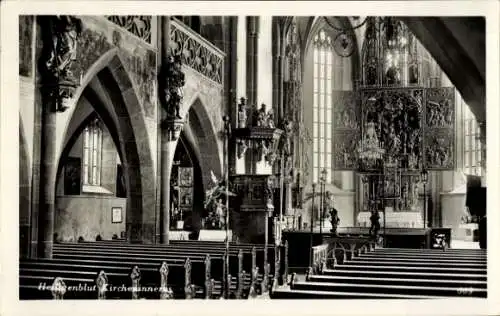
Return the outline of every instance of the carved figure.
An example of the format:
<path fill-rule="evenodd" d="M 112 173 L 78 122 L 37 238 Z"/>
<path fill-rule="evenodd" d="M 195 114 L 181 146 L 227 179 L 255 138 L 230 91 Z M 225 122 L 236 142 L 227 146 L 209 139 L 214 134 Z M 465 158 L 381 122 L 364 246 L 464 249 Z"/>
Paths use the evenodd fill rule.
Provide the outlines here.
<path fill-rule="evenodd" d="M 374 209 L 372 209 L 370 218 L 371 226 L 369 232 L 370 235 L 375 238 L 378 236 L 378 232 L 380 229 L 380 221 L 379 223 L 380 217 L 378 211 Z"/>
<path fill-rule="evenodd" d="M 240 98 L 240 102 L 238 105 L 238 128 L 245 128 L 247 123 L 246 101 L 246 99 L 244 98 Z"/>
<path fill-rule="evenodd" d="M 413 203 L 412 203 L 415 208 L 418 204 L 418 185 L 415 183 L 413 186 Z"/>
<path fill-rule="evenodd" d="M 185 299 L 192 299 L 194 298 L 196 293 L 195 289 L 195 285 L 194 284 L 190 284 L 185 286 Z"/>
<path fill-rule="evenodd" d="M 108 284 L 108 280 L 107 276 L 103 270 L 101 270 L 98 275 L 96 282 L 98 295 L 98 299 L 105 299 L 106 295 L 107 288 Z"/>
<path fill-rule="evenodd" d="M 53 19 L 52 40 L 52 45 L 49 56 L 45 64 L 47 68 L 55 78 L 61 81 L 69 81 L 73 82 L 74 78 L 70 68 L 73 61 L 76 60 L 77 48 L 77 38 L 82 29 L 81 21 L 79 19 L 69 16 L 58 16 Z"/>
<path fill-rule="evenodd" d="M 164 261 L 161 266 L 159 271 L 161 276 L 161 286 L 162 288 L 166 288 L 168 285 L 168 278 L 169 270 L 168 265 L 166 261 Z"/>
<path fill-rule="evenodd" d="M 237 145 L 237 155 L 239 159 L 241 159 L 245 153 L 248 148 L 246 141 L 239 139 Z"/>
<path fill-rule="evenodd" d="M 286 155 L 290 155 L 291 153 L 291 145 L 293 129 L 293 122 L 287 119 L 286 118 L 283 122 L 284 138 L 284 142 L 283 149 Z"/>
<path fill-rule="evenodd" d="M 256 153 L 261 159 L 262 161 L 262 158 L 266 158 L 263 156 L 267 155 L 268 151 L 268 148 L 265 140 L 260 140 L 262 141 L 258 142 L 256 148 L 255 146 Z"/>
<path fill-rule="evenodd" d="M 273 151 L 268 151 L 265 156 L 265 160 L 271 165 L 273 165 L 277 157 L 277 154 Z"/>
<path fill-rule="evenodd" d="M 338 212 L 333 206 L 330 211 L 330 219 L 332 227 L 331 232 L 335 235 L 337 235 L 337 228 L 340 221 L 339 217 L 338 216 Z"/>
<path fill-rule="evenodd" d="M 275 128 L 274 118 L 274 115 L 271 108 L 268 112 L 267 110 L 267 106 L 264 104 L 262 104 L 260 109 L 256 111 L 255 118 L 256 126 L 261 127 Z"/>
<path fill-rule="evenodd" d="M 275 126 L 274 119 L 274 114 L 271 108 L 268 112 L 266 122 L 267 127 L 272 128 L 276 127 Z"/>
<path fill-rule="evenodd" d="M 175 56 L 169 56 L 166 65 L 165 76 L 166 84 L 164 92 L 165 94 L 165 99 L 164 101 L 166 108 L 167 113 L 170 118 L 183 119 L 180 115 L 180 107 L 183 97 L 183 93 L 182 88 L 185 84 L 185 76 L 181 69 L 181 58 L 179 54 Z"/>
<path fill-rule="evenodd" d="M 132 299 L 138 299 L 139 297 L 139 283 L 141 278 L 141 274 L 138 266 L 134 266 L 130 275 L 132 283 Z"/>
<path fill-rule="evenodd" d="M 290 27 L 288 44 L 286 48 L 286 56 L 288 60 L 289 67 L 289 76 L 288 80 L 293 81 L 297 80 L 297 75 L 298 61 L 300 57 L 300 49 L 297 41 L 298 35 L 296 26 L 294 21 Z"/>
<path fill-rule="evenodd" d="M 219 225 L 221 228 L 224 227 L 225 224 L 224 207 L 221 199 L 218 199 L 216 203 L 215 212 L 217 217 L 219 221 Z"/>
<path fill-rule="evenodd" d="M 160 284 L 160 299 L 165 300 L 172 299 L 174 294 L 174 293 L 171 288 L 168 287 L 168 265 L 166 261 L 163 261 L 160 268 L 161 283 Z"/>
<path fill-rule="evenodd" d="M 65 283 L 61 277 L 56 277 L 52 285 L 52 294 L 54 299 L 57 300 L 62 300 L 65 293 L 66 293 L 67 289 L 67 287 Z"/>
<path fill-rule="evenodd" d="M 374 58 L 370 58 L 367 63 L 366 72 L 366 79 L 365 77 L 366 83 L 364 84 L 369 85 L 375 85 L 377 82 L 377 66 L 376 59 Z"/>
<path fill-rule="evenodd" d="M 269 263 L 265 263 L 264 268 L 264 275 L 263 279 L 261 283 L 261 293 L 263 294 L 268 292 L 269 290 L 269 283 L 270 269 L 270 265 Z"/>
<path fill-rule="evenodd" d="M 267 123 L 267 119 L 266 106 L 265 104 L 262 104 L 260 109 L 257 111 L 256 116 L 256 125 L 260 127 L 265 127 Z"/>
<path fill-rule="evenodd" d="M 82 30 L 82 25 L 80 20 L 71 16 L 58 16 L 49 18 L 50 28 L 50 38 L 45 43 L 44 47 L 45 51 L 43 59 L 43 64 L 45 68 L 41 73 L 43 82 L 49 89 L 45 91 L 53 100 L 56 111 L 65 111 L 68 107 L 64 104 L 64 100 L 71 99 L 77 84 L 76 80 L 70 69 L 73 62 L 76 58 L 77 52 L 77 43 L 78 37 Z"/>

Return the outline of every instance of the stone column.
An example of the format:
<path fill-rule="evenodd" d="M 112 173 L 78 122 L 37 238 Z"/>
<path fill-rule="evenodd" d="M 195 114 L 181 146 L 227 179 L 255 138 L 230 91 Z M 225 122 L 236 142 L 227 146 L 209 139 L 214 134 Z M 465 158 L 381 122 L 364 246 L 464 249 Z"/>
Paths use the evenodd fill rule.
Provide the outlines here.
<path fill-rule="evenodd" d="M 283 80 L 282 76 L 281 49 L 281 28 L 280 17 L 273 17 L 272 35 L 273 43 L 273 67 L 272 71 L 273 75 L 272 85 L 273 97 L 273 104 L 276 108 L 278 115 L 278 122 L 280 122 L 283 117 L 283 109 L 281 96 L 280 86 L 280 82 L 282 84 Z"/>
<path fill-rule="evenodd" d="M 160 239 L 162 244 L 169 244 L 170 213 L 170 190 L 171 170 L 177 141 L 182 129 L 182 122 L 170 122 L 171 125 L 162 127 L 161 138 L 161 192 L 160 205 L 161 209 L 160 216 L 161 222 L 160 226 L 161 230 L 161 237 Z"/>
<path fill-rule="evenodd" d="M 39 224 L 40 229 L 39 234 L 39 257 L 51 259 L 52 255 L 54 227 L 55 197 L 55 177 L 57 169 L 56 162 L 56 151 L 55 147 L 56 141 L 56 113 L 52 111 L 52 101 L 47 96 L 42 98 L 42 135 L 41 140 L 42 144 L 41 149 L 40 182 Z"/>
<path fill-rule="evenodd" d="M 237 59 L 238 55 L 237 48 L 237 32 L 238 24 L 237 17 L 223 17 L 224 26 L 227 29 L 224 38 L 224 50 L 226 54 L 225 71 L 225 94 L 227 99 L 226 108 L 233 124 L 233 128 L 238 127 L 238 107 L 237 105 L 239 96 L 237 90 L 238 90 L 237 81 Z M 229 168 L 230 174 L 236 173 L 236 147 L 234 142 L 230 142 L 229 147 Z"/>
<path fill-rule="evenodd" d="M 290 177 L 286 177 L 284 186 L 285 188 L 285 195 L 284 214 L 287 216 L 293 215 L 292 210 L 293 210 L 292 199 L 292 187 L 293 179 Z"/>
<path fill-rule="evenodd" d="M 41 102 L 42 111 L 41 128 L 40 185 L 39 208 L 39 251 L 38 256 L 44 258 L 52 258 L 54 227 L 55 199 L 55 185 L 57 169 L 56 147 L 56 116 L 58 112 L 64 112 L 68 107 L 68 102 L 73 96 L 74 91 L 77 85 L 76 80 L 70 70 L 77 48 L 77 42 L 69 39 L 75 38 L 80 34 L 81 26 L 80 20 L 70 16 L 48 16 L 40 19 L 40 24 L 42 35 L 43 50 L 39 62 Z"/>
<path fill-rule="evenodd" d="M 258 97 L 258 48 L 259 24 L 260 20 L 258 16 L 247 16 L 246 19 L 247 24 L 246 61 L 247 61 L 246 66 L 247 82 L 246 86 L 247 92 L 248 117 L 247 124 L 253 124 L 253 116 L 254 112 L 257 108 L 258 104 L 257 95 Z M 245 162 L 245 173 L 250 174 L 256 174 L 256 162 L 253 150 L 247 150 Z"/>
<path fill-rule="evenodd" d="M 170 183 L 171 169 L 175 152 L 176 144 L 184 124 L 184 119 L 175 111 L 177 107 L 181 108 L 182 98 L 179 94 L 179 89 L 182 89 L 184 82 L 184 75 L 181 70 L 181 60 L 171 56 L 170 47 L 170 17 L 163 17 L 161 22 L 162 26 L 161 57 L 161 69 L 158 80 L 159 94 L 159 102 L 164 109 L 159 109 L 159 115 L 163 118 L 159 124 L 161 131 L 161 162 L 160 166 L 161 172 L 160 222 L 161 240 L 161 244 L 169 244 L 170 211 Z"/>
<path fill-rule="evenodd" d="M 160 122 L 161 134 L 161 148 L 160 169 L 161 176 L 160 219 L 161 223 L 160 226 L 161 235 L 160 239 L 162 244 L 169 244 L 170 212 L 170 188 L 171 160 L 170 157 L 174 155 L 170 153 L 170 131 L 164 126 L 162 126 L 163 121 Z M 170 16 L 161 17 L 161 58 L 160 62 L 163 68 L 166 63 L 169 53 L 170 31 Z M 161 71 L 158 81 L 164 83 L 164 71 Z M 160 107 L 159 112 L 159 117 L 166 117 L 166 116 Z M 159 96 L 163 95 L 163 91 L 159 91 Z M 158 84 L 158 88 L 165 86 L 161 84 Z"/>

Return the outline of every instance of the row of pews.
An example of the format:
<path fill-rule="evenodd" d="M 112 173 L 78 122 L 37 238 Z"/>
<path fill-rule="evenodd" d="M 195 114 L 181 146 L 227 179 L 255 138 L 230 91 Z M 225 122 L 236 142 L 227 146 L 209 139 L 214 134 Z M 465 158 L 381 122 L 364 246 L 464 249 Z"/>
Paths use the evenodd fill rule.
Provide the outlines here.
<path fill-rule="evenodd" d="M 155 245 L 131 244 L 115 241 L 100 241 L 98 242 L 64 243 L 54 243 L 53 259 L 20 259 L 19 275 L 19 299 L 151 299 L 194 298 L 215 299 L 225 297 L 238 299 L 245 298 L 255 298 L 262 295 L 267 295 L 271 286 L 275 287 L 287 280 L 287 245 L 269 247 L 266 259 L 264 253 L 264 246 L 259 244 L 241 244 L 229 243 L 229 263 L 226 265 L 225 246 L 224 242 L 196 241 L 173 241 L 168 245 Z M 229 267 L 228 281 L 229 289 L 225 289 L 223 280 L 226 267 Z"/>
<path fill-rule="evenodd" d="M 461 297 L 465 296 L 481 298 L 487 297 L 487 258 L 486 251 L 481 249 L 423 249 L 381 248 L 376 246 L 372 241 L 359 237 L 346 238 L 346 237 L 333 238 L 324 244 L 313 247 L 313 263 L 304 276 L 293 273 L 289 286 L 279 288 L 272 292 L 271 298 L 302 298 L 306 299 L 361 298 L 415 299 Z"/>

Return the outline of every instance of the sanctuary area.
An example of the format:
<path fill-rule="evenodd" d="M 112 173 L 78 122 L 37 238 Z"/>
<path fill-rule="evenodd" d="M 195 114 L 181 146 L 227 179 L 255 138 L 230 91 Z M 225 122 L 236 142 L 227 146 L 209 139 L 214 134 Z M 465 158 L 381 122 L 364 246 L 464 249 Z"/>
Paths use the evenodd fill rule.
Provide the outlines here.
<path fill-rule="evenodd" d="M 295 16 L 19 16 L 19 198 L 19 299 L 180 299 L 387 298 L 486 297 L 486 180 L 485 20 L 479 17 Z"/>

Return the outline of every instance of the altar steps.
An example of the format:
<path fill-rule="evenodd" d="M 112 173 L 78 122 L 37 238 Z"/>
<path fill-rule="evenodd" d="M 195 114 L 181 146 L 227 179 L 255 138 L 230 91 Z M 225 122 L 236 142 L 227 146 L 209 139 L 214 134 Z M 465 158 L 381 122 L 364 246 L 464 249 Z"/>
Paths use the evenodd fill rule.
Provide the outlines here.
<path fill-rule="evenodd" d="M 435 267 L 421 266 L 399 265 L 386 265 L 376 266 L 365 263 L 356 264 L 355 262 L 345 262 L 347 263 L 335 266 L 335 270 L 354 270 L 377 271 L 392 272 L 433 273 L 454 273 L 458 274 L 462 273 L 473 274 L 486 274 L 486 267 L 482 268 L 464 268 L 451 266 L 447 267 Z"/>
<path fill-rule="evenodd" d="M 418 279 L 410 278 L 401 278 L 377 276 L 342 276 L 320 275 L 314 275 L 309 278 L 309 281 L 315 282 L 338 283 L 372 284 L 381 285 L 415 286 L 432 287 L 451 287 L 462 288 L 469 287 L 483 289 L 487 289 L 487 284 L 486 280 L 469 280 L 445 278 L 441 279 L 425 278 Z"/>
<path fill-rule="evenodd" d="M 452 255 L 475 256 L 479 255 L 482 256 L 486 256 L 487 253 L 485 249 L 459 249 L 449 248 L 443 251 L 442 249 L 422 249 L 400 248 L 377 248 L 371 253 L 380 254 L 417 254 L 426 255 L 433 254 Z"/>
<path fill-rule="evenodd" d="M 383 266 L 392 265 L 397 266 L 420 267 L 424 267 L 428 268 L 433 267 L 441 267 L 445 268 L 449 267 L 456 268 L 469 268 L 473 269 L 478 268 L 486 268 L 486 263 L 480 262 L 450 262 L 434 260 L 426 260 L 425 262 L 421 262 L 395 259 L 393 260 L 369 259 L 363 258 L 354 258 L 346 262 L 346 264 L 354 264 L 358 265 L 365 264 L 372 266 Z"/>
<path fill-rule="evenodd" d="M 441 256 L 437 255 L 430 256 L 430 255 L 426 256 L 410 255 L 381 255 L 369 253 L 364 254 L 360 254 L 359 258 L 367 259 L 386 260 L 391 260 L 412 261 L 420 259 L 424 259 L 428 261 L 457 262 L 455 263 L 464 262 L 470 262 L 487 263 L 487 257 L 475 256 L 466 257 L 464 256 L 457 256 L 445 255 Z"/>
<path fill-rule="evenodd" d="M 463 296 L 467 290 L 468 295 L 476 297 L 486 297 L 487 289 L 478 287 L 468 286 L 460 286 L 458 285 L 450 287 L 432 286 L 401 285 L 387 284 L 378 284 L 374 283 L 366 284 L 361 284 L 354 282 L 350 283 L 316 282 L 310 280 L 303 282 L 295 282 L 292 289 L 297 290 L 323 291 L 366 294 L 370 293 L 375 294 L 382 294 L 391 295 L 398 294 L 428 296 L 446 296 L 450 297 Z"/>
<path fill-rule="evenodd" d="M 449 298 L 447 297 L 426 296 L 418 295 L 392 294 L 359 293 L 351 292 L 329 291 L 307 290 L 291 289 L 285 288 L 275 291 L 272 295 L 272 299 L 420 299 L 443 298 Z"/>
<path fill-rule="evenodd" d="M 432 273 L 418 272 L 406 271 L 402 272 L 376 271 L 368 271 L 364 269 L 360 270 L 341 270 L 336 268 L 334 269 L 327 269 L 323 271 L 323 275 L 339 276 L 354 277 L 373 277 L 371 278 L 379 277 L 383 278 L 424 279 L 431 279 L 440 280 L 444 279 L 463 280 L 469 280 L 486 281 L 486 274 L 454 273 L 442 272 Z"/>
<path fill-rule="evenodd" d="M 396 249 L 377 249 L 336 264 L 330 268 L 323 269 L 322 274 L 309 275 L 307 280 L 296 278 L 289 288 L 279 288 L 273 294 L 272 298 L 355 298 L 423 298 L 468 297 L 483 298 L 487 297 L 487 263 L 485 251 L 469 250 L 449 251 L 424 249 L 418 250 Z"/>
<path fill-rule="evenodd" d="M 399 272 L 377 271 L 368 271 L 364 269 L 358 270 L 346 270 L 336 269 L 341 266 L 338 266 L 334 269 L 327 269 L 323 271 L 323 276 L 338 276 L 351 278 L 360 277 L 368 277 L 376 278 L 374 277 L 387 278 L 397 278 L 408 279 L 410 278 L 415 280 L 424 279 L 445 280 L 450 279 L 468 281 L 466 280 L 477 281 L 486 281 L 487 277 L 486 274 L 478 274 L 458 273 L 450 273 L 446 272 L 444 273 L 440 272 L 436 273 L 410 272 L 412 271 Z"/>

